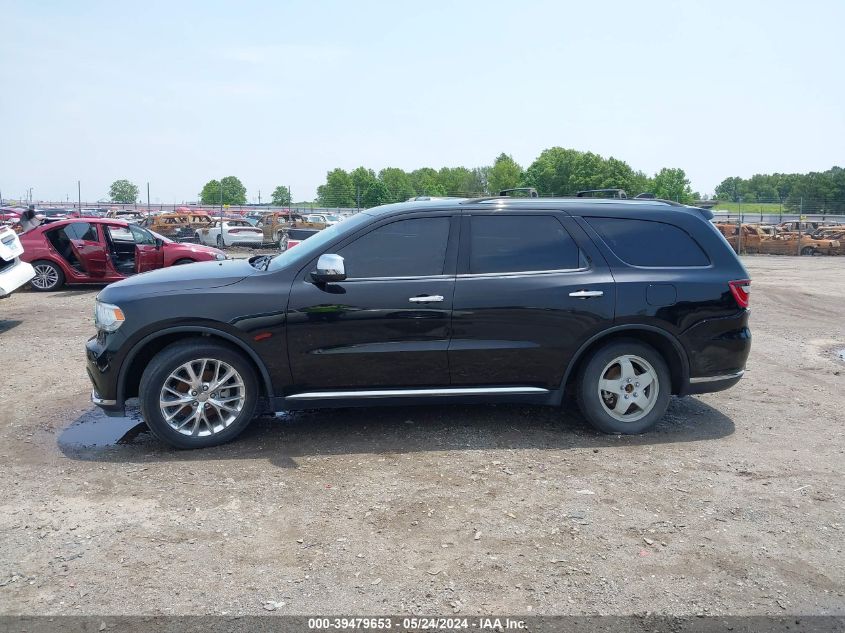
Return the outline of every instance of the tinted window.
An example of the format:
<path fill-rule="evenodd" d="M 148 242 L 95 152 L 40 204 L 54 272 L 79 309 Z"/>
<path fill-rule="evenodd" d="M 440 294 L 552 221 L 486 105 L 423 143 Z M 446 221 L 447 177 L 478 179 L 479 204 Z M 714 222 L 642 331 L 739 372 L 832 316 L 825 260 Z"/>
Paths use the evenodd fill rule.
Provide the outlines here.
<path fill-rule="evenodd" d="M 397 221 L 374 230 L 339 251 L 340 255 L 344 257 L 347 277 L 354 278 L 393 277 L 438 275 L 443 273 L 449 230 L 450 219 L 445 217 L 438 218 L 422 218 Z"/>
<path fill-rule="evenodd" d="M 89 223 L 85 222 L 76 222 L 66 226 L 64 229 L 65 234 L 69 239 L 74 240 L 99 241 L 98 240 L 97 232 L 95 227 Z"/>
<path fill-rule="evenodd" d="M 579 250 L 572 238 L 557 219 L 552 216 L 473 216 L 471 220 L 470 259 L 470 273 L 496 273 L 575 269 L 579 267 Z"/>
<path fill-rule="evenodd" d="M 586 218 L 590 225 L 595 229 L 615 255 L 628 264 L 639 266 L 659 267 L 704 266 L 709 264 L 708 258 L 694 239 L 683 230 L 675 226 L 661 222 L 620 218 Z"/>

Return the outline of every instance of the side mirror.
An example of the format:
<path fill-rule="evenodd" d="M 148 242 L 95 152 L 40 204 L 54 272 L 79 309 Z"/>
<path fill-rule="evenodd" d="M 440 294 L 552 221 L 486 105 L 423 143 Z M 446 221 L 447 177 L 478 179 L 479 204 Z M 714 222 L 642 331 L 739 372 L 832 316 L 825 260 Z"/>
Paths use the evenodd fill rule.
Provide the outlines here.
<path fill-rule="evenodd" d="M 156 250 L 160 250 L 162 247 L 164 243 L 162 239 L 160 238 L 155 238 L 155 244 Z"/>
<path fill-rule="evenodd" d="M 342 281 L 346 279 L 345 266 L 343 257 L 336 254 L 324 254 L 319 257 L 316 268 L 311 274 L 312 280 L 316 283 L 326 283 Z"/>

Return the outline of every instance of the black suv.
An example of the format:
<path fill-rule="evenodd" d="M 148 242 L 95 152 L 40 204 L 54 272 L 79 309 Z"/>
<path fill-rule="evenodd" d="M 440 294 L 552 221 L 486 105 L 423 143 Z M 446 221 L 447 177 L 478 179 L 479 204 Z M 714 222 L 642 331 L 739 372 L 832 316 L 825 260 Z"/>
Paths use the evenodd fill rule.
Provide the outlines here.
<path fill-rule="evenodd" d="M 585 417 L 597 428 L 610 433 L 640 433 L 662 418 L 671 396 L 726 390 L 741 378 L 750 347 L 748 274 L 720 232 L 710 223 L 710 211 L 654 200 L 500 198 L 446 199 L 388 205 L 363 212 L 320 232 L 282 255 L 180 266 L 138 275 L 103 289 L 95 302 L 98 334 L 87 343 L 87 370 L 94 385 L 93 402 L 120 416 L 126 399 L 137 396 L 148 427 L 162 440 L 181 448 L 205 447 L 231 440 L 243 431 L 257 412 L 358 405 L 461 402 L 514 402 L 560 405 L 567 393 L 575 396 Z"/>

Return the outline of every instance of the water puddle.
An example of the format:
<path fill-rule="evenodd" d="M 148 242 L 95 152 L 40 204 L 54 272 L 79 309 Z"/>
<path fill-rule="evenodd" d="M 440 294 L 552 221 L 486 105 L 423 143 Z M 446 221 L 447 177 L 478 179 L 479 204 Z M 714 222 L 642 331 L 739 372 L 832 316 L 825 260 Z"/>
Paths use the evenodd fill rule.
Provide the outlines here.
<path fill-rule="evenodd" d="M 144 422 L 136 416 L 111 418 L 107 416 L 98 409 L 87 412 L 64 430 L 58 438 L 58 443 L 61 447 L 69 449 L 98 448 L 131 444 L 150 438 L 149 430 Z"/>

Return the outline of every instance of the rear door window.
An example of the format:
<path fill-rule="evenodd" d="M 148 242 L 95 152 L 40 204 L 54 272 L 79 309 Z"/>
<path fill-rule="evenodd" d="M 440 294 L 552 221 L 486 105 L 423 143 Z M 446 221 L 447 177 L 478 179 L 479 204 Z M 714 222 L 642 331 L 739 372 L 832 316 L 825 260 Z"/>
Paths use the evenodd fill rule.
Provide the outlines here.
<path fill-rule="evenodd" d="M 95 226 L 87 222 L 74 222 L 64 227 L 65 235 L 71 240 L 98 241 L 97 231 Z"/>
<path fill-rule="evenodd" d="M 492 216 L 471 216 L 470 256 L 470 274 L 566 270 L 579 268 L 579 250 L 577 245 L 558 219 L 552 215 L 532 216 Z"/>
<path fill-rule="evenodd" d="M 670 224 L 656 221 L 622 218 L 586 217 L 586 221 L 593 227 L 614 254 L 620 259 L 630 265 L 648 267 L 685 267 L 710 265 L 709 259 L 698 243 L 685 230 Z"/>

